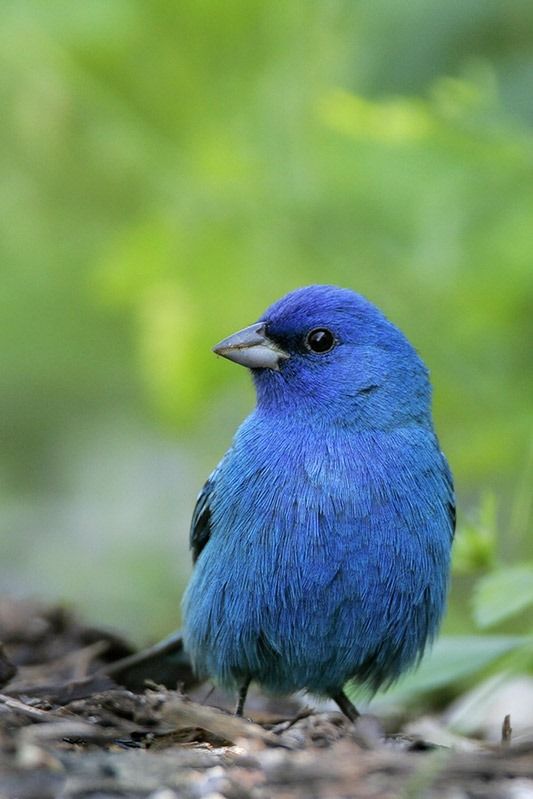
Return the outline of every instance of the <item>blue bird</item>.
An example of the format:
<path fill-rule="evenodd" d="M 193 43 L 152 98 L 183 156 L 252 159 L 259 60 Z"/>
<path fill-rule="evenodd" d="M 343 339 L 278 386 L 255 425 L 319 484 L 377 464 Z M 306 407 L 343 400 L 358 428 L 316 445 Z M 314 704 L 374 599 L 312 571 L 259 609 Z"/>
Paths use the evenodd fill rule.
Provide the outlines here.
<path fill-rule="evenodd" d="M 192 520 L 191 545 L 195 567 L 184 600 L 184 642 L 196 672 L 238 692 L 237 714 L 242 715 L 249 683 L 253 680 L 269 693 L 286 694 L 303 689 L 314 695 L 332 698 L 352 721 L 359 713 L 342 689 L 350 680 L 373 691 L 391 684 L 402 672 L 419 661 L 427 644 L 435 637 L 446 603 L 450 556 L 455 520 L 452 476 L 433 429 L 431 413 L 431 387 L 425 365 L 402 332 L 365 298 L 349 290 L 325 285 L 314 285 L 293 291 L 271 306 L 258 322 L 221 341 L 213 351 L 251 370 L 257 392 L 257 406 L 239 428 L 232 444 L 199 495 Z"/>

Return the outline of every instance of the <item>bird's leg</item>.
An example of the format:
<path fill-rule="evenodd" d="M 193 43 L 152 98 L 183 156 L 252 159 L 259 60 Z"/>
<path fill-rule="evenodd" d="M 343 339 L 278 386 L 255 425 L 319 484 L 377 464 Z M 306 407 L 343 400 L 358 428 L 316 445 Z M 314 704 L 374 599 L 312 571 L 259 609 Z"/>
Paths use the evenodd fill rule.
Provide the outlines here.
<path fill-rule="evenodd" d="M 331 698 L 336 702 L 340 709 L 344 714 L 351 722 L 355 722 L 359 718 L 360 714 L 354 705 L 342 690 Z"/>
<path fill-rule="evenodd" d="M 244 707 L 249 686 L 251 681 L 251 677 L 247 677 L 241 686 L 238 693 L 238 697 L 235 710 L 235 715 L 239 717 L 243 716 Z"/>

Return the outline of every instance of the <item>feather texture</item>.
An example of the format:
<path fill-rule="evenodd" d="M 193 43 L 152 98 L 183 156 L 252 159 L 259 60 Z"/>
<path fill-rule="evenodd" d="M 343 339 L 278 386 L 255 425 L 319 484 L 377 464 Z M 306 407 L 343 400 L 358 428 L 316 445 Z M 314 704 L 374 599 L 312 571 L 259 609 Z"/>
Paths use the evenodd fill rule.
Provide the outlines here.
<path fill-rule="evenodd" d="M 232 446 L 201 491 L 193 518 L 190 538 L 196 566 L 184 600 L 185 644 L 198 672 L 214 677 L 221 685 L 235 688 L 252 678 L 270 692 L 286 694 L 303 688 L 317 695 L 335 696 L 350 679 L 375 690 L 392 682 L 407 668 L 417 662 L 437 631 L 445 607 L 454 519 L 453 482 L 431 424 L 430 388 L 426 367 L 402 333 L 365 299 L 347 290 L 313 285 L 286 296 L 263 316 L 269 338 L 290 355 L 278 368 L 253 370 L 259 404 L 238 430 Z M 305 348 L 305 336 L 315 327 L 333 331 L 336 343 L 329 353 L 315 353 Z"/>

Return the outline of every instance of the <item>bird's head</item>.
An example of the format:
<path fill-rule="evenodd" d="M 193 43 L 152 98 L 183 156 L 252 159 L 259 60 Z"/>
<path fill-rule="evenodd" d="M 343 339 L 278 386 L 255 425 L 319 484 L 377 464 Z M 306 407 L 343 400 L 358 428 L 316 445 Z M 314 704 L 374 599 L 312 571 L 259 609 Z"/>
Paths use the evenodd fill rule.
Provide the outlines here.
<path fill-rule="evenodd" d="M 297 415 L 310 420 L 318 415 L 323 419 L 333 419 L 338 423 L 368 429 L 384 429 L 414 422 L 429 423 L 430 405 L 430 386 L 426 368 L 407 338 L 368 300 L 349 290 L 327 285 L 313 285 L 291 292 L 270 307 L 258 322 L 228 337 L 214 347 L 214 352 L 251 369 L 257 389 L 259 410 Z"/>

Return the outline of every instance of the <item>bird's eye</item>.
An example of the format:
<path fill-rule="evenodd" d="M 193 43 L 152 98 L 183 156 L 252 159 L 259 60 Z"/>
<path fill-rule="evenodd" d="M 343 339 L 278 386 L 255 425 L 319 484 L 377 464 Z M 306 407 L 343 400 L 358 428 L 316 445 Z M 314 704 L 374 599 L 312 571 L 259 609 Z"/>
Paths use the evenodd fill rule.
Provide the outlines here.
<path fill-rule="evenodd" d="M 325 328 L 317 328 L 310 331 L 306 336 L 304 342 L 306 348 L 310 351 L 321 354 L 327 353 L 333 348 L 336 343 L 335 337 L 331 331 Z"/>

